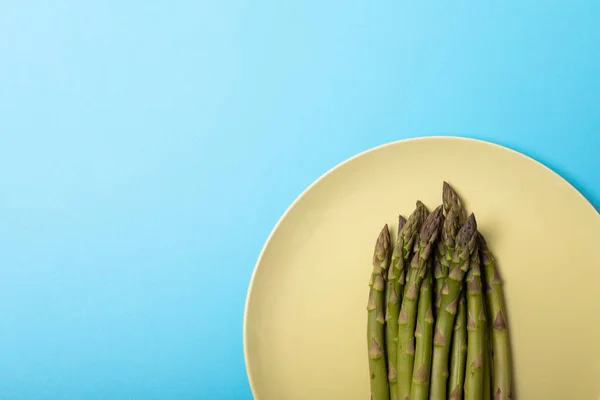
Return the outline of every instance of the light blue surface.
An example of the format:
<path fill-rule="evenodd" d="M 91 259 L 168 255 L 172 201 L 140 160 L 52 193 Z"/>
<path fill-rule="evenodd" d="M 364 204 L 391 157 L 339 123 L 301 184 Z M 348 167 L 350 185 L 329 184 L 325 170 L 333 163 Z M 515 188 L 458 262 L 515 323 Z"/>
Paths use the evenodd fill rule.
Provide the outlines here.
<path fill-rule="evenodd" d="M 0 19 L 0 398 L 13 400 L 76 399 L 251 399 L 242 354 L 242 321 L 245 296 L 254 263 L 272 227 L 295 197 L 324 172 L 355 153 L 390 141 L 422 135 L 459 135 L 489 140 L 523 151 L 563 174 L 599 208 L 600 62 L 600 1 L 552 1 L 452 2 L 240 1 L 209 2 L 74 2 L 4 2 Z"/>

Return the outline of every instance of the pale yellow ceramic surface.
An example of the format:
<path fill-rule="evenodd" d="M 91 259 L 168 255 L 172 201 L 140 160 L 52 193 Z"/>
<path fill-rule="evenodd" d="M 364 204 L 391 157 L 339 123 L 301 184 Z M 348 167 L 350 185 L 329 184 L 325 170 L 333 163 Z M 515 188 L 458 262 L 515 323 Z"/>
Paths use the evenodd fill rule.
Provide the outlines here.
<path fill-rule="evenodd" d="M 244 345 L 247 370 L 256 400 L 365 400 L 369 398 L 366 328 L 368 285 L 374 241 L 385 222 L 396 228 L 398 212 L 408 216 L 418 198 L 432 209 L 441 202 L 442 181 L 447 179 L 461 195 L 468 209 L 476 214 L 479 226 L 496 256 L 504 278 L 515 368 L 516 395 L 520 399 L 599 399 L 600 389 L 600 217 L 593 207 L 567 182 L 539 163 L 508 149 L 478 141 L 454 138 L 427 138 L 393 143 L 371 150 L 342 163 L 317 181 L 295 201 L 275 227 L 258 260 L 247 299 L 244 329 Z"/>

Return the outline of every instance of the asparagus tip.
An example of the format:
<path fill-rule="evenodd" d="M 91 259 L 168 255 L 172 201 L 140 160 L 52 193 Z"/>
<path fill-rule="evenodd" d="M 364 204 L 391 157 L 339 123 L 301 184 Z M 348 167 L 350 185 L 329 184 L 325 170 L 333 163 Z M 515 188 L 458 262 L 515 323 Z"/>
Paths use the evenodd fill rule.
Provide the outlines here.
<path fill-rule="evenodd" d="M 474 213 L 471 213 L 460 230 L 457 237 L 457 243 L 460 243 L 462 245 L 466 245 L 474 236 L 476 232 L 477 228 L 477 224 Z"/>
<path fill-rule="evenodd" d="M 443 198 L 447 198 L 451 191 L 453 191 L 452 187 L 450 185 L 447 181 L 443 181 L 443 189 L 442 194 L 443 192 Z"/>
<path fill-rule="evenodd" d="M 390 243 L 391 241 L 390 236 L 389 229 L 386 223 L 380 233 L 376 242 L 375 249 L 373 257 L 373 264 L 376 265 L 383 263 L 388 254 L 390 247 Z"/>
<path fill-rule="evenodd" d="M 427 242 L 432 235 L 437 232 L 440 226 L 442 219 L 442 206 L 440 205 L 426 218 L 421 228 L 420 237 L 422 242 Z"/>
<path fill-rule="evenodd" d="M 407 221 L 402 215 L 399 215 L 398 232 L 398 237 L 399 237 L 401 232 Z"/>
<path fill-rule="evenodd" d="M 443 198 L 457 197 L 457 193 L 447 181 L 443 181 L 443 189 L 442 194 L 443 192 Z"/>
<path fill-rule="evenodd" d="M 386 239 L 389 239 L 389 228 L 387 223 L 386 223 L 383 228 L 381 234 L 385 235 L 383 236 L 388 238 Z"/>
<path fill-rule="evenodd" d="M 456 204 L 460 204 L 459 196 L 458 195 L 448 182 L 444 181 L 442 191 L 442 198 L 444 206 L 446 213 L 452 205 Z"/>

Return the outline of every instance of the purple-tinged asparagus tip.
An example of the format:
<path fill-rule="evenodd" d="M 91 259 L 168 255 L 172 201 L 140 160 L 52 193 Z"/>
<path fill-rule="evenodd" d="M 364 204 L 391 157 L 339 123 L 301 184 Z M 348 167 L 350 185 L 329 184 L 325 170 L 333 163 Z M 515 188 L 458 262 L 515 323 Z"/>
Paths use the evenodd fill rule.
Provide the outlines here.
<path fill-rule="evenodd" d="M 407 221 L 402 215 L 399 216 L 398 231 L 398 237 L 399 237 L 401 232 Z"/>
<path fill-rule="evenodd" d="M 391 241 L 390 236 L 389 229 L 387 224 L 385 224 L 378 237 L 375 246 L 373 257 L 373 263 L 374 267 L 376 266 L 381 267 L 387 257 L 390 247 L 390 243 Z"/>
<path fill-rule="evenodd" d="M 432 236 L 437 235 L 441 226 L 443 214 L 442 213 L 442 206 L 440 205 L 426 218 L 421 228 L 420 233 L 420 242 L 424 243 L 428 242 Z"/>
<path fill-rule="evenodd" d="M 458 245 L 463 246 L 467 245 L 473 238 L 476 233 L 477 229 L 477 224 L 474 213 L 471 213 L 460 230 L 457 236 L 457 240 L 456 241 Z"/>

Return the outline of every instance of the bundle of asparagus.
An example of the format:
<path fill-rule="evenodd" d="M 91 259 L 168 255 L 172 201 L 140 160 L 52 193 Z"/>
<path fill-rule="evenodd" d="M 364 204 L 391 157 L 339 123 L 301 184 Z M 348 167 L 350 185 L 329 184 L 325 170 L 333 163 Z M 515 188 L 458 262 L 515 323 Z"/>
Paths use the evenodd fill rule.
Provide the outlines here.
<path fill-rule="evenodd" d="M 465 218 L 466 213 L 459 196 L 449 184 L 444 181 L 442 193 L 442 204 L 430 213 L 422 202 L 417 201 L 415 209 L 407 220 L 400 216 L 397 237 L 393 244 L 388 225 L 384 226 L 376 242 L 373 258 L 373 269 L 369 285 L 367 338 L 371 394 L 371 400 L 420 400 L 433 399 L 504 400 L 512 398 L 511 364 L 506 314 L 501 284 L 494 258 L 477 226 L 474 213 Z"/>

